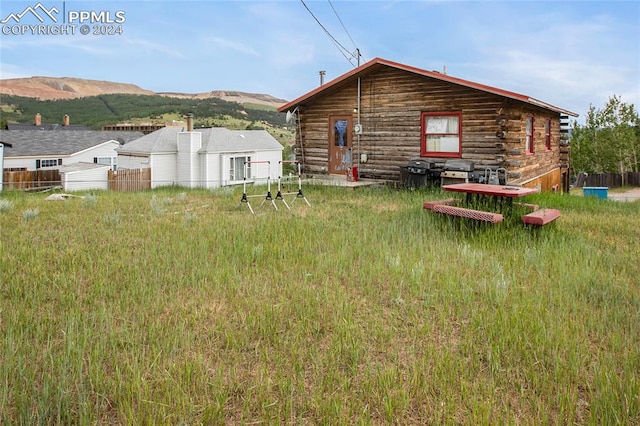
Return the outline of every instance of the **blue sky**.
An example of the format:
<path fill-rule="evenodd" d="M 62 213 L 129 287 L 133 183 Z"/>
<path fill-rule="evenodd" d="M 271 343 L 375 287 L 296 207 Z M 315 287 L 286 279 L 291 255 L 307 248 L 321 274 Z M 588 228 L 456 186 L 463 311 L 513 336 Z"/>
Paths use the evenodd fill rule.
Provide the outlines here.
<path fill-rule="evenodd" d="M 39 1 L 45 9 L 58 9 L 57 24 L 76 25 L 75 34 L 33 34 L 15 25 L 40 24 L 31 13 L 0 25 L 0 75 L 1 79 L 34 76 L 73 77 L 131 83 L 150 90 L 195 93 L 217 90 L 233 90 L 269 94 L 289 101 L 319 86 L 319 70 L 326 71 L 325 82 L 353 69 L 357 60 L 345 58 L 359 48 L 363 62 L 378 57 L 429 70 L 445 70 L 449 75 L 521 93 L 578 113 L 582 122 L 590 104 L 601 109 L 612 95 L 621 96 L 623 101 L 640 107 L 640 1 L 408 1 L 396 0 L 360 1 L 320 0 L 239 1 Z M 102 12 L 101 16 L 85 22 L 92 32 L 102 24 L 119 26 L 123 33 L 112 35 L 81 35 L 79 22 L 69 22 L 69 12 Z M 38 1 L 3 1 L 0 6 L 0 21 L 37 5 Z M 306 8 L 305 4 L 327 30 L 347 52 L 337 47 Z M 43 24 L 50 26 L 55 23 L 47 18 Z"/>

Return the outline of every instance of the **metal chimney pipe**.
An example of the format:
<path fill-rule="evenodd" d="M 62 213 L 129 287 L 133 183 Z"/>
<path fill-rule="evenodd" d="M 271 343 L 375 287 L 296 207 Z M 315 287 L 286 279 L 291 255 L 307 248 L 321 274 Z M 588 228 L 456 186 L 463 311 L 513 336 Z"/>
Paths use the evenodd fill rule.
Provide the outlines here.
<path fill-rule="evenodd" d="M 42 123 L 41 118 L 41 114 L 39 113 L 38 112 L 35 116 L 34 120 L 34 124 L 37 126 L 41 126 Z"/>
<path fill-rule="evenodd" d="M 324 77 L 326 73 L 326 71 L 322 70 L 320 72 L 319 70 L 320 80 L 320 85 L 321 87 L 324 83 Z"/>
<path fill-rule="evenodd" d="M 193 130 L 193 114 L 189 114 L 186 116 L 187 122 L 187 132 L 192 132 Z"/>
<path fill-rule="evenodd" d="M 70 124 L 70 119 L 68 114 L 65 114 L 63 121 L 63 125 L 65 126 L 69 126 Z"/>

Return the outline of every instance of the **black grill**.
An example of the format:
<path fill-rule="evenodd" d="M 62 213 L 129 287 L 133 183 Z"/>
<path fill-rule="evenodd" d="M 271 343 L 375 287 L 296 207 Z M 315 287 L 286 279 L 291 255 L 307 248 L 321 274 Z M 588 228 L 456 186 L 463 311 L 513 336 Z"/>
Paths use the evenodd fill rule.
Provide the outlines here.
<path fill-rule="evenodd" d="M 473 161 L 458 159 L 450 159 L 445 161 L 441 175 L 441 185 L 460 183 L 465 183 L 469 182 L 473 175 L 474 165 Z"/>
<path fill-rule="evenodd" d="M 400 166 L 401 181 L 403 186 L 411 188 L 418 188 L 426 186 L 433 181 L 433 176 L 434 172 L 433 170 L 435 163 L 421 159 L 413 159 L 408 161 L 407 166 Z M 438 172 L 438 178 L 439 176 L 439 170 Z"/>
<path fill-rule="evenodd" d="M 407 169 L 410 174 L 426 175 L 432 167 L 433 163 L 426 161 L 418 159 L 413 159 L 415 160 L 410 160 L 407 166 Z"/>
<path fill-rule="evenodd" d="M 449 159 L 451 160 L 446 160 L 443 167 L 443 171 L 469 172 L 472 172 L 474 169 L 474 164 L 471 160 L 455 159 Z"/>

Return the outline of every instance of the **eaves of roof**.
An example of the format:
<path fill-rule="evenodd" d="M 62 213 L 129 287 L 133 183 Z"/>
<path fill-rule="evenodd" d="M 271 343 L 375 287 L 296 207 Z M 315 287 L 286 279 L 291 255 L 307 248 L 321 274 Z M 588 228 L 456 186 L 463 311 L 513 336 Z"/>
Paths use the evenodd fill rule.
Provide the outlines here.
<path fill-rule="evenodd" d="M 516 100 L 577 118 L 578 114 L 552 105 L 529 96 L 462 79 L 435 71 L 429 71 L 380 58 L 375 58 L 368 62 L 285 104 L 278 108 L 278 112 L 283 112 L 312 101 L 317 97 L 322 95 L 343 85 L 354 79 L 374 72 L 382 67 L 389 67 L 401 70 L 470 88 L 475 89 Z"/>

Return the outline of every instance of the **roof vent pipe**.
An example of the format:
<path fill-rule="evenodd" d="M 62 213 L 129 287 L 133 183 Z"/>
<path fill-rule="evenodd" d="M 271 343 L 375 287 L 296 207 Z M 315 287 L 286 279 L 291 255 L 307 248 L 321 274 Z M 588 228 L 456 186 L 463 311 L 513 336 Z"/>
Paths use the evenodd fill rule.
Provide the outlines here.
<path fill-rule="evenodd" d="M 65 114 L 63 121 L 63 125 L 65 126 L 69 126 L 70 124 L 70 119 L 68 114 Z"/>
<path fill-rule="evenodd" d="M 34 120 L 34 124 L 37 126 L 41 126 L 42 123 L 41 118 L 41 114 L 39 113 L 38 112 L 35 116 Z"/>
<path fill-rule="evenodd" d="M 320 80 L 320 85 L 321 87 L 324 83 L 324 76 L 326 75 L 326 71 L 322 70 L 320 72 L 319 70 Z"/>

